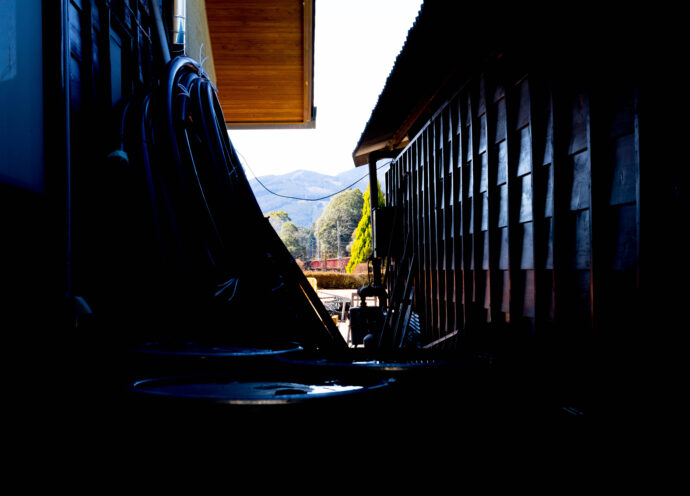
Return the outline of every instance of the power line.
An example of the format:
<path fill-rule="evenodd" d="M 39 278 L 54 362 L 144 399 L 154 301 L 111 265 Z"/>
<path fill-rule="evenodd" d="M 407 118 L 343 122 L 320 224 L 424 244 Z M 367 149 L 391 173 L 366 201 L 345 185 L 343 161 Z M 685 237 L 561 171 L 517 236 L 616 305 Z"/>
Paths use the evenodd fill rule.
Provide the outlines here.
<path fill-rule="evenodd" d="M 241 153 L 237 152 L 240 156 L 245 165 L 250 171 L 258 183 L 269 193 L 282 198 L 304 201 L 321 201 L 329 198 L 349 189 L 367 177 L 368 173 L 361 177 L 351 184 L 345 187 L 340 190 L 325 196 L 317 198 L 303 198 L 280 194 L 271 190 L 261 181 L 253 171 L 245 158 Z M 377 170 L 390 164 L 393 160 L 392 159 L 376 168 Z"/>

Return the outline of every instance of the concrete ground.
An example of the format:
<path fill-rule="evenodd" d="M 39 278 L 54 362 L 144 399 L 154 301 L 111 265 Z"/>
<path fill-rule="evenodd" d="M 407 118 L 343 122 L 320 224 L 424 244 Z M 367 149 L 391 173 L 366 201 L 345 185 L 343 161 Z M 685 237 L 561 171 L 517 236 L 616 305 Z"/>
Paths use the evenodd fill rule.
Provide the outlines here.
<path fill-rule="evenodd" d="M 319 297 L 323 297 L 336 296 L 342 298 L 347 302 L 352 302 L 352 297 L 357 294 L 357 290 L 353 289 L 318 289 L 317 293 Z M 337 324 L 340 331 L 347 343 L 351 346 L 349 339 L 349 320 L 346 318 L 344 319 L 339 316 Z"/>

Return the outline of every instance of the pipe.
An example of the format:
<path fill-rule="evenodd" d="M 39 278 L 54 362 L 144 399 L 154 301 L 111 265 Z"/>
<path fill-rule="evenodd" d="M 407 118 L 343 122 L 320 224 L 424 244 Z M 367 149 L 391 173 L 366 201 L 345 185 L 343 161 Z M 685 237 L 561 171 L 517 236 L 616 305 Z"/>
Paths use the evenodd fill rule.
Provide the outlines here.
<path fill-rule="evenodd" d="M 167 40 L 160 10 L 159 0 L 151 0 L 151 5 L 155 19 L 156 33 L 158 35 L 159 47 L 164 66 L 171 60 L 170 52 Z"/>
<path fill-rule="evenodd" d="M 185 51 L 185 34 L 186 12 L 186 0 L 173 0 L 172 22 L 171 37 L 173 49 L 173 53 L 176 55 L 184 55 Z"/>
<path fill-rule="evenodd" d="M 369 180 L 370 202 L 370 220 L 372 239 L 371 237 L 372 256 L 376 257 L 376 237 L 375 214 L 376 209 L 378 206 L 378 189 L 377 172 L 376 168 L 378 156 L 377 154 L 372 153 L 369 158 Z"/>
<path fill-rule="evenodd" d="M 65 241 L 65 296 L 68 300 L 72 295 L 72 240 L 73 228 L 72 192 L 71 133 L 71 97 L 70 46 L 69 2 L 65 1 L 61 3 L 62 43 L 62 79 L 63 97 L 62 101 L 65 126 L 64 130 L 65 146 L 63 150 L 65 154 L 65 195 L 64 199 L 66 236 Z"/>
<path fill-rule="evenodd" d="M 377 287 L 382 285 L 381 266 L 381 258 L 379 255 L 376 241 L 377 237 L 376 215 L 375 213 L 378 206 L 378 193 L 377 164 L 378 160 L 395 156 L 393 151 L 385 150 L 378 150 L 370 153 L 368 161 L 369 175 L 370 207 L 371 232 L 372 236 L 371 243 L 372 248 L 371 259 L 373 267 L 373 285 Z"/>

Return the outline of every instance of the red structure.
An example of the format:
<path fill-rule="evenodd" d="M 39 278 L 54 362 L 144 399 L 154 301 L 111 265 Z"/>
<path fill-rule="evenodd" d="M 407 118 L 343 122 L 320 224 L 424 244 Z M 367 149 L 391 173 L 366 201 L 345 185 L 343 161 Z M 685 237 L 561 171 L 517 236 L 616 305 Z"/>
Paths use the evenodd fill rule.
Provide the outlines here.
<path fill-rule="evenodd" d="M 350 259 L 350 257 L 342 257 L 340 258 L 331 258 L 323 260 L 314 260 L 307 262 L 307 270 L 345 270 Z"/>

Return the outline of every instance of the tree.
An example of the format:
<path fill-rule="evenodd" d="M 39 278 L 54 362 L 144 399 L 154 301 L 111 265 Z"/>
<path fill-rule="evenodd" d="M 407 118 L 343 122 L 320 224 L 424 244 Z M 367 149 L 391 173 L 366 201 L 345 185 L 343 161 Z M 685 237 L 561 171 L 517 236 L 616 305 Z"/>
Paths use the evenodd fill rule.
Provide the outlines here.
<path fill-rule="evenodd" d="M 292 256 L 296 259 L 304 260 L 307 259 L 307 252 L 313 236 L 310 229 L 298 227 L 290 221 L 283 222 L 283 224 L 279 233 L 279 236 Z"/>
<path fill-rule="evenodd" d="M 281 229 L 284 223 L 291 221 L 291 220 L 287 212 L 283 211 L 273 211 L 266 214 L 265 215 L 269 220 L 271 224 L 276 231 L 276 232 L 280 232 Z"/>
<path fill-rule="evenodd" d="M 319 243 L 322 256 L 342 256 L 356 226 L 359 219 L 364 197 L 359 189 L 349 189 L 338 194 L 333 197 L 315 224 L 315 235 Z"/>
<path fill-rule="evenodd" d="M 361 217 L 357 226 L 353 234 L 354 241 L 351 250 L 351 257 L 346 268 L 346 273 L 352 273 L 355 267 L 359 264 L 367 261 L 372 252 L 371 212 L 370 203 L 370 190 L 368 185 L 363 197 L 363 205 L 361 211 Z M 378 192 L 378 201 L 377 205 L 385 205 L 385 198 L 380 185 L 377 180 Z"/>
<path fill-rule="evenodd" d="M 306 253 L 306 247 L 300 238 L 299 233 L 299 229 L 296 225 L 289 221 L 286 221 L 280 229 L 280 233 L 278 235 L 287 249 L 294 258 L 303 260 Z"/>

